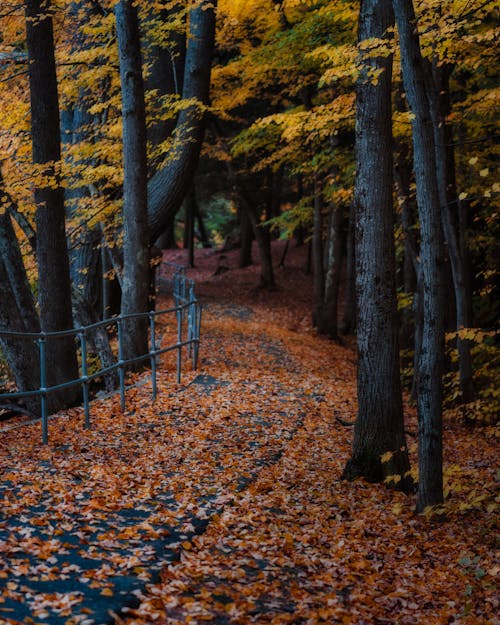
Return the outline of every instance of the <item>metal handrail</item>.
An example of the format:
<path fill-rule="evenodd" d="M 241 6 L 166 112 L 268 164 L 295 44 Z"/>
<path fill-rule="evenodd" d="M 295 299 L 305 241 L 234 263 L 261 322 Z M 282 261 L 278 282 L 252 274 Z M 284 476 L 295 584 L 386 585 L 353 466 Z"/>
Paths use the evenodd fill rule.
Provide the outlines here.
<path fill-rule="evenodd" d="M 153 403 L 157 396 L 157 357 L 169 351 L 177 350 L 177 382 L 181 383 L 182 367 L 182 349 L 187 346 L 189 350 L 188 354 L 192 361 L 193 369 L 197 369 L 201 328 L 201 306 L 194 294 L 194 281 L 186 279 L 184 268 L 177 265 L 174 277 L 174 287 L 173 291 L 174 307 L 157 311 L 124 314 L 81 327 L 60 331 L 32 333 L 13 332 L 0 330 L 0 337 L 31 339 L 38 341 L 40 377 L 40 388 L 27 391 L 0 393 L 0 399 L 15 399 L 40 396 L 43 445 L 48 443 L 48 419 L 47 398 L 49 394 L 65 388 L 80 385 L 82 388 L 85 425 L 87 429 L 91 429 L 89 390 L 89 383 L 94 379 L 118 370 L 121 410 L 125 411 L 125 370 L 128 365 L 135 364 L 149 359 L 151 366 L 152 398 Z M 51 386 L 46 385 L 46 344 L 48 339 L 73 336 L 79 340 L 81 353 L 81 374 L 78 378 Z M 118 344 L 118 358 L 116 363 L 90 373 L 88 367 L 87 334 L 93 330 L 115 324 L 117 328 Z M 122 326 L 126 319 L 149 319 L 149 351 L 136 357 L 127 359 L 123 358 L 123 337 Z M 155 321 L 159 315 L 175 314 L 177 321 L 177 341 L 166 347 L 157 346 L 156 326 Z M 183 336 L 184 321 L 187 316 L 187 339 Z"/>

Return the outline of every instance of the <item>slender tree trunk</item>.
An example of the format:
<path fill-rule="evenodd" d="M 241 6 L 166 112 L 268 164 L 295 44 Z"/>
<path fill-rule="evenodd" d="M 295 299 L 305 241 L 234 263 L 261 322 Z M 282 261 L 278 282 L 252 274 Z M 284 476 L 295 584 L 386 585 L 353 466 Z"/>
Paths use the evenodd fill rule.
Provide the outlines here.
<path fill-rule="evenodd" d="M 194 185 L 192 185 L 186 197 L 185 202 L 186 219 L 185 228 L 185 246 L 188 250 L 188 264 L 190 267 L 194 267 L 194 232 L 195 224 L 196 206 L 197 204 Z"/>
<path fill-rule="evenodd" d="M 448 253 L 454 288 L 456 321 L 456 330 L 470 327 L 471 321 L 468 313 L 470 308 L 467 298 L 466 275 L 456 222 L 452 208 L 457 206 L 458 196 L 456 190 L 454 157 L 452 143 L 452 134 L 447 119 L 450 112 L 449 95 L 449 82 L 447 65 L 439 66 L 434 62 L 432 67 L 433 83 L 434 87 L 431 100 L 431 109 L 433 117 L 434 136 L 436 147 L 436 172 L 438 183 L 442 225 Z M 470 350 L 471 342 L 458 337 L 457 342 L 460 384 L 462 395 L 462 401 L 466 403 L 472 401 L 474 396 L 472 363 Z"/>
<path fill-rule="evenodd" d="M 401 141 L 397 144 L 397 153 L 394 171 L 395 175 L 396 189 L 400 211 L 401 224 L 403 232 L 404 242 L 402 277 L 402 285 L 404 293 L 409 297 L 416 297 L 418 264 L 418 245 L 414 231 L 416 208 L 411 198 L 411 160 L 408 148 L 405 142 Z M 401 347 L 409 349 L 415 347 L 414 336 L 414 316 L 411 306 L 406 306 L 401 315 L 400 342 Z"/>
<path fill-rule="evenodd" d="M 252 265 L 252 251 L 253 231 L 251 222 L 247 211 L 240 208 L 239 214 L 240 220 L 240 237 L 241 243 L 239 257 L 239 261 L 238 265 L 240 269 Z"/>
<path fill-rule="evenodd" d="M 322 313 L 323 300 L 324 296 L 325 286 L 324 258 L 323 241 L 323 210 L 324 206 L 321 186 L 318 181 L 315 182 L 314 203 L 313 232 L 312 241 L 312 254 L 313 274 L 314 296 L 313 325 L 317 326 Z"/>
<path fill-rule="evenodd" d="M 419 486 L 417 504 L 417 511 L 443 503 L 442 454 L 442 384 L 444 335 L 443 324 L 442 275 L 443 250 L 438 185 L 436 176 L 435 145 L 428 89 L 420 46 L 416 20 L 412 2 L 408 0 L 393 0 L 393 4 L 399 33 L 403 79 L 409 106 L 413 114 L 412 124 L 413 130 L 414 164 L 421 237 L 420 254 L 424 311 L 422 344 L 417 373 L 418 389 L 419 439 Z"/>
<path fill-rule="evenodd" d="M 344 477 L 350 479 L 364 477 L 371 481 L 382 481 L 388 476 L 398 476 L 391 485 L 406 491 L 410 490 L 409 462 L 405 439 L 399 365 L 398 329 L 395 280 L 395 262 L 392 190 L 393 184 L 391 105 L 392 57 L 374 57 L 363 60 L 366 65 L 381 72 L 376 85 L 365 75 L 359 81 L 357 91 L 356 142 L 357 174 L 355 188 L 355 201 L 357 212 L 356 246 L 358 329 L 358 414 L 355 426 L 352 454 L 344 470 Z M 383 38 L 394 22 L 390 0 L 363 0 L 360 7 L 359 38 L 361 42 L 370 38 Z"/>
<path fill-rule="evenodd" d="M 47 332 L 71 329 L 72 323 L 70 276 L 65 227 L 64 191 L 60 184 L 58 169 L 61 157 L 60 121 L 52 20 L 50 12 L 50 3 L 39 0 L 26 0 L 26 31 L 29 62 L 29 76 L 32 123 L 31 127 L 33 159 L 34 164 L 45 165 L 44 173 L 48 180 L 46 186 L 35 187 L 37 242 L 38 284 L 41 329 Z M 47 345 L 48 385 L 59 384 L 78 377 L 78 370 L 74 337 L 48 340 Z M 76 402 L 80 392 L 77 387 L 70 387 L 48 397 L 52 411 Z"/>
<path fill-rule="evenodd" d="M 268 227 L 262 226 L 256 214 L 250 206 L 250 217 L 252 224 L 254 233 L 259 250 L 259 257 L 261 265 L 261 273 L 260 277 L 259 288 L 270 290 L 276 289 L 272 257 L 271 240 L 271 235 Z"/>
<path fill-rule="evenodd" d="M 199 203 L 197 201 L 195 204 L 195 215 L 196 221 L 198 225 L 199 234 L 199 238 L 204 248 L 208 248 L 212 247 L 209 238 L 205 225 L 202 211 Z"/>
<path fill-rule="evenodd" d="M 344 308 L 342 324 L 342 333 L 347 335 L 354 334 L 356 327 L 356 285 L 355 287 L 356 275 L 355 246 L 355 208 L 354 203 L 351 203 L 349 214 L 349 221 L 347 234 L 346 251 L 346 273 L 344 295 Z"/>
<path fill-rule="evenodd" d="M 122 283 L 122 314 L 142 313 L 148 311 L 150 272 L 147 215 L 147 165 L 146 142 L 146 122 L 140 41 L 137 11 L 131 0 L 122 0 L 116 5 L 115 12 L 120 64 L 120 71 L 122 98 L 123 152 L 124 181 L 123 186 L 123 210 L 124 238 L 123 251 L 124 265 Z M 130 320 L 124 324 L 124 355 L 126 359 L 135 358 L 148 352 L 148 319 Z"/>

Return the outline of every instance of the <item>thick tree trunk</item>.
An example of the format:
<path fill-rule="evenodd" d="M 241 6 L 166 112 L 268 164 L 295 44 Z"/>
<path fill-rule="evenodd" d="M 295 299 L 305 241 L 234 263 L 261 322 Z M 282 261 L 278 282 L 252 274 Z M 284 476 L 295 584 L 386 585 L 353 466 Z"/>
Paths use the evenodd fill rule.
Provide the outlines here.
<path fill-rule="evenodd" d="M 64 192 L 59 183 L 58 165 L 61 159 L 61 142 L 59 109 L 52 20 L 50 13 L 50 3 L 39 0 L 26 0 L 26 31 L 29 62 L 29 78 L 31 102 L 31 125 L 33 160 L 35 164 L 46 165 L 44 172 L 48 179 L 46 186 L 35 187 L 37 242 L 38 286 L 41 329 L 47 332 L 65 330 L 72 327 L 72 315 L 70 277 L 65 228 Z M 59 384 L 78 377 L 78 370 L 74 337 L 53 339 L 47 341 L 47 368 L 49 385 Z M 81 391 L 76 387 L 70 387 L 48 397 L 52 410 L 75 403 Z"/>
<path fill-rule="evenodd" d="M 173 152 L 169 157 L 168 164 L 158 170 L 148 183 L 148 224 L 151 243 L 160 236 L 179 209 L 193 178 L 197 165 L 204 133 L 204 113 L 196 104 L 185 109 L 180 113 L 176 128 L 178 132 Z M 185 63 L 183 99 L 195 99 L 204 106 L 208 103 L 212 54 L 215 34 L 215 12 L 216 2 L 212 0 L 202 0 L 190 11 L 189 18 L 190 29 Z"/>
<path fill-rule="evenodd" d="M 390 485 L 406 491 L 410 490 L 409 462 L 405 439 L 399 365 L 398 326 L 396 301 L 394 236 L 393 232 L 391 98 L 392 57 L 377 57 L 364 60 L 367 67 L 382 71 L 376 85 L 365 75 L 359 80 L 357 92 L 356 143 L 357 172 L 355 188 L 355 202 L 357 211 L 356 248 L 358 329 L 357 333 L 358 353 L 358 414 L 355 426 L 352 454 L 344 470 L 344 477 L 348 479 L 363 477 L 371 481 L 381 481 L 390 476 L 396 476 Z M 361 4 L 359 25 L 359 39 L 383 38 L 394 22 L 390 0 L 363 0 Z"/>
<path fill-rule="evenodd" d="M 125 315 L 148 311 L 150 275 L 149 243 L 147 219 L 147 178 L 146 121 L 140 40 L 137 9 L 130 0 L 120 0 L 115 9 L 119 56 L 122 102 L 123 146 L 123 165 L 124 171 L 123 194 L 123 222 L 124 226 L 122 294 L 121 313 Z M 124 359 L 134 358 L 148 353 L 148 326 L 147 319 L 130 319 L 124 325 Z"/>
<path fill-rule="evenodd" d="M 442 455 L 442 383 L 444 334 L 443 327 L 442 274 L 443 251 L 438 186 L 436 175 L 435 145 L 428 90 L 413 5 L 410 0 L 393 0 L 393 4 L 399 33 L 403 79 L 409 106 L 413 114 L 412 124 L 413 130 L 414 164 L 421 237 L 420 254 L 424 312 L 422 345 L 417 374 L 418 390 L 419 438 L 419 484 L 417 510 L 422 512 L 426 507 L 441 504 L 443 500 Z"/>

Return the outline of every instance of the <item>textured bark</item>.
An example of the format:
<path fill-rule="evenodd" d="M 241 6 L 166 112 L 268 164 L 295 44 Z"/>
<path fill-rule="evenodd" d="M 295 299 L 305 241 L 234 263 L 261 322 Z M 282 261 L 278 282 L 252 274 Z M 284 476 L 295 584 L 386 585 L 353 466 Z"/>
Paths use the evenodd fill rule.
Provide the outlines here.
<path fill-rule="evenodd" d="M 357 305 L 358 313 L 357 335 L 358 353 L 358 414 L 355 426 L 352 454 L 344 470 L 344 477 L 350 479 L 363 477 L 371 481 L 383 481 L 387 476 L 398 475 L 392 486 L 406 491 L 410 490 L 409 463 L 405 439 L 400 381 L 397 308 L 396 303 L 394 238 L 393 234 L 391 98 L 392 57 L 378 57 L 364 60 L 369 67 L 382 70 L 376 85 L 366 76 L 361 76 L 357 90 L 356 141 L 357 174 L 355 186 L 356 226 Z M 382 38 L 393 23 L 393 16 L 390 0 L 362 0 L 360 12 L 359 39 Z M 383 462 L 380 456 L 390 451 L 390 460 Z"/>
<path fill-rule="evenodd" d="M 414 166 L 421 234 L 420 259 L 422 282 L 424 315 L 422 333 L 422 344 L 417 373 L 417 381 L 419 425 L 419 481 L 417 511 L 443 502 L 442 457 L 442 384 L 444 335 L 443 324 L 442 280 L 441 276 L 443 252 L 438 185 L 436 174 L 435 148 L 428 87 L 421 53 L 416 19 L 412 2 L 408 0 L 392 0 L 399 33 L 403 79 L 408 102 L 413 115 L 412 123 L 413 133 Z"/>
<path fill-rule="evenodd" d="M 148 224 L 151 244 L 160 236 L 179 209 L 192 181 L 198 161 L 204 134 L 204 115 L 198 106 L 194 105 L 185 109 L 180 113 L 176 128 L 177 135 L 173 152 L 169 157 L 168 164 L 155 173 L 148 184 Z M 185 63 L 183 99 L 195 99 L 202 104 L 208 104 L 211 63 L 215 32 L 215 2 L 211 0 L 203 0 L 190 11 L 189 19 L 190 29 Z"/>
<path fill-rule="evenodd" d="M 130 0 L 120 0 L 115 9 L 119 56 L 122 100 L 123 154 L 124 181 L 123 186 L 123 222 L 124 228 L 122 294 L 121 314 L 128 314 L 146 312 L 148 308 L 150 273 L 147 215 L 147 164 L 146 141 L 146 121 L 140 40 L 137 9 Z M 132 319 L 124 323 L 124 358 L 129 359 L 148 353 L 148 326 L 147 319 Z"/>
<path fill-rule="evenodd" d="M 31 127 L 33 163 L 46 165 L 45 174 L 51 181 L 46 185 L 35 188 L 39 303 L 41 328 L 46 332 L 65 330 L 72 327 L 72 319 L 70 277 L 65 228 L 64 192 L 59 183 L 57 166 L 61 158 L 61 143 L 59 109 L 52 20 L 49 10 L 51 3 L 38 0 L 26 0 L 26 31 L 29 62 L 29 77 L 31 104 Z M 49 385 L 59 384 L 78 377 L 78 371 L 75 342 L 73 337 L 47 341 L 47 368 Z M 52 410 L 77 402 L 79 388 L 71 387 L 51 396 Z"/>

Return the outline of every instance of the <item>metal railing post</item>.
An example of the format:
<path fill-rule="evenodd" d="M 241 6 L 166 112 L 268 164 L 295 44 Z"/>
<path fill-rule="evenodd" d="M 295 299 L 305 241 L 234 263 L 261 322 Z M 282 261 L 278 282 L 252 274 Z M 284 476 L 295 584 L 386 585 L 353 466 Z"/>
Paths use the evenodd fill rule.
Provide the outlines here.
<path fill-rule="evenodd" d="M 41 408 L 42 430 L 42 444 L 48 444 L 48 425 L 47 402 L 47 391 L 46 368 L 46 335 L 42 332 L 39 337 L 38 342 L 39 350 L 40 372 L 40 386 L 39 390 L 41 395 Z"/>
<path fill-rule="evenodd" d="M 177 311 L 177 373 L 177 383 L 180 384 L 181 380 L 182 356 L 182 337 L 183 315 L 183 310 L 179 307 Z"/>
<path fill-rule="evenodd" d="M 123 348 L 123 334 L 122 319 L 120 316 L 117 320 L 118 346 L 118 356 L 120 392 L 120 399 L 121 409 L 123 413 L 125 410 L 125 373 L 124 369 Z"/>
<path fill-rule="evenodd" d="M 193 367 L 196 371 L 198 365 L 199 351 L 201 328 L 202 308 L 201 304 L 197 303 L 196 327 L 196 338 L 194 346 L 194 350 Z"/>
<path fill-rule="evenodd" d="M 150 353 L 151 371 L 152 393 L 152 401 L 154 402 L 157 397 L 157 387 L 156 354 L 155 324 L 155 316 L 154 311 L 149 312 L 150 330 Z"/>
<path fill-rule="evenodd" d="M 88 373 L 87 350 L 86 335 L 85 328 L 82 327 L 78 335 L 80 340 L 82 364 L 82 374 L 81 378 L 82 384 L 82 389 L 84 405 L 84 425 L 85 429 L 91 429 L 89 403 Z"/>

